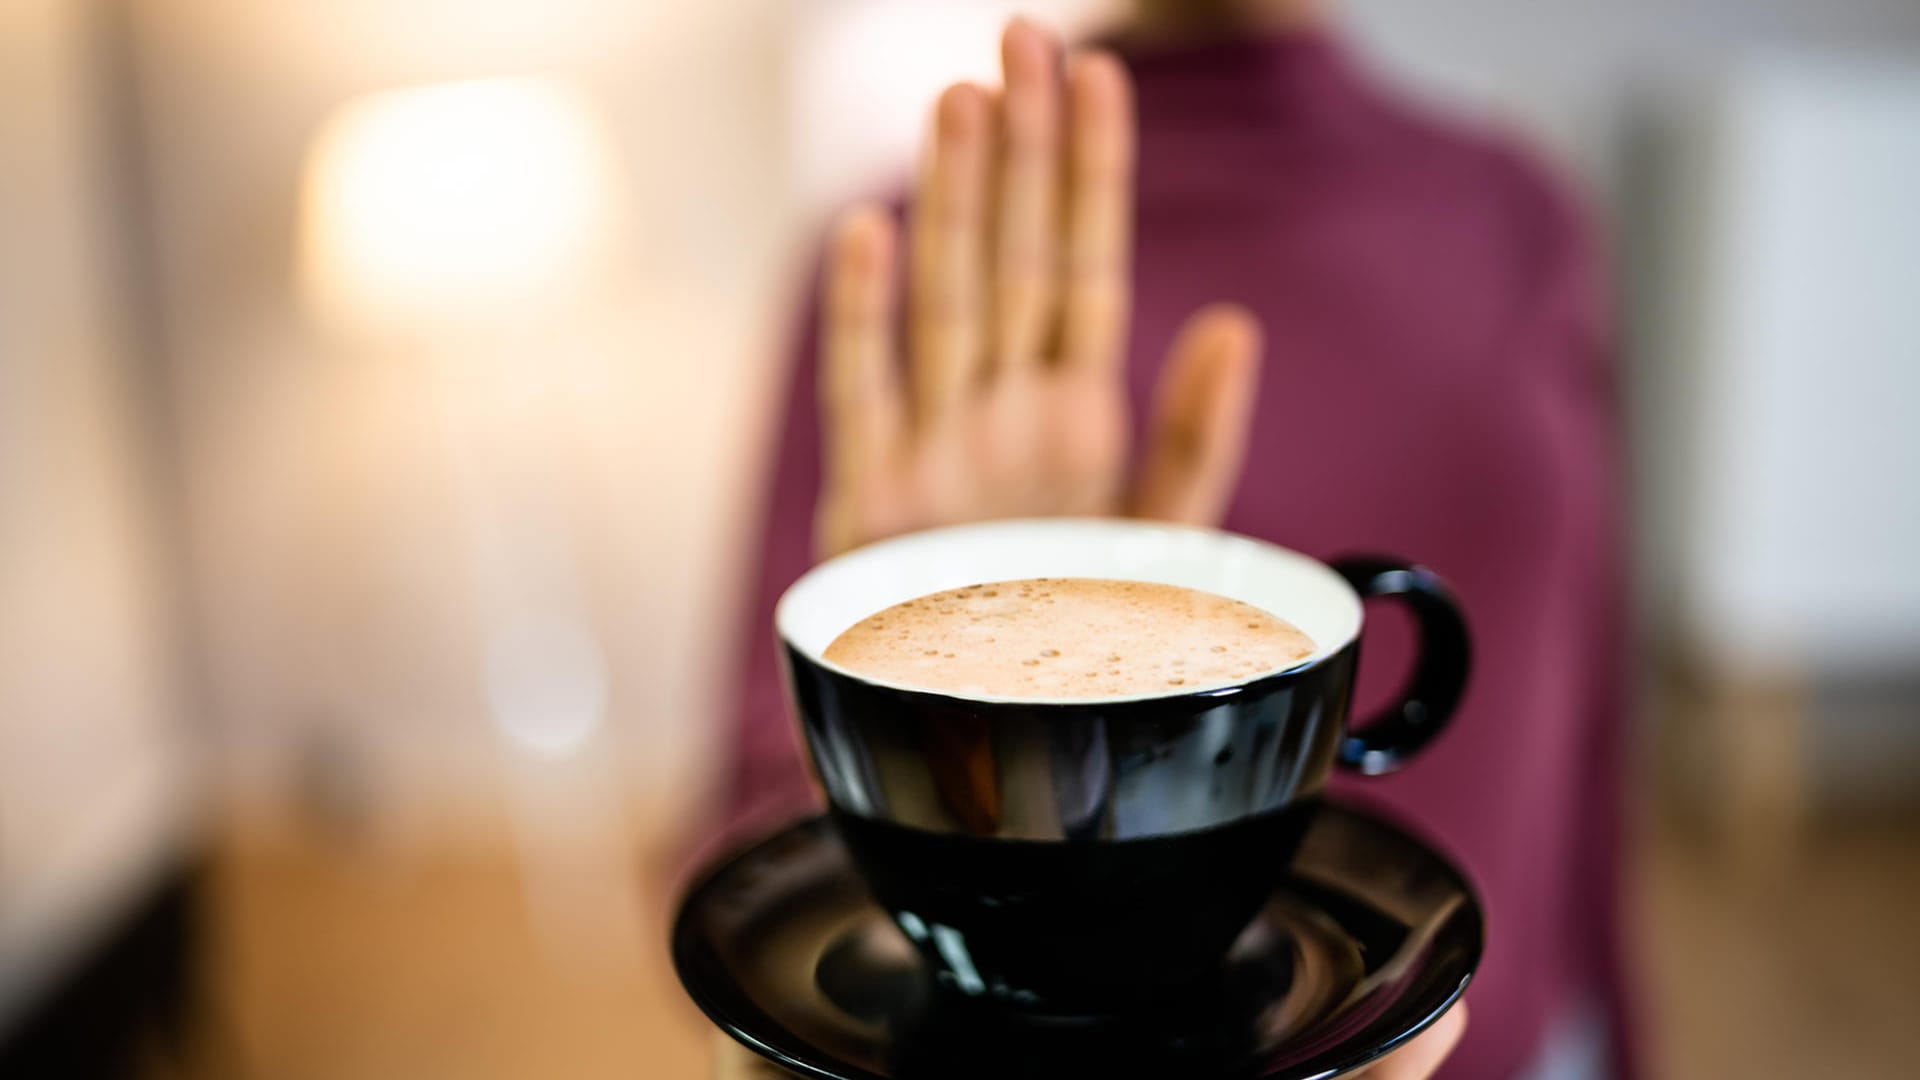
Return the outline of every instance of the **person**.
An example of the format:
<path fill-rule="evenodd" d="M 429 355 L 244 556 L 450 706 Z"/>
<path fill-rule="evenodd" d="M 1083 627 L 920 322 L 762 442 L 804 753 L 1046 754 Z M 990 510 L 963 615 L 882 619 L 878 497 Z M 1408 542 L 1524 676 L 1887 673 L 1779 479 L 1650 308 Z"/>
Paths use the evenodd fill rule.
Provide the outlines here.
<path fill-rule="evenodd" d="M 1553 1059 L 1557 1078 L 1638 1075 L 1620 960 L 1621 625 L 1614 417 L 1597 258 L 1579 208 L 1553 175 L 1504 139 L 1406 103 L 1365 75 L 1312 0 L 1140 0 L 1132 23 L 1098 47 L 1068 52 L 1043 28 L 1015 21 L 1003 38 L 1004 88 L 956 84 L 940 97 L 903 224 L 888 205 L 855 207 L 832 233 L 817 301 L 807 311 L 775 474 L 726 804 L 733 831 L 763 829 L 816 806 L 778 679 L 770 625 L 772 602 L 812 561 L 881 537 L 945 523 L 1013 515 L 1126 514 L 1221 526 L 1323 557 L 1375 549 L 1422 559 L 1455 586 L 1476 637 L 1476 678 L 1446 734 L 1406 771 L 1384 778 L 1335 778 L 1333 793 L 1386 806 L 1461 858 L 1482 890 L 1491 929 L 1466 1035 L 1457 1015 L 1369 1073 L 1370 1080 L 1527 1078 Z M 1360 711 L 1407 668 L 1411 633 L 1385 618 L 1368 627 Z M 746 1058 L 727 1050 L 721 1075 L 742 1076 Z"/>

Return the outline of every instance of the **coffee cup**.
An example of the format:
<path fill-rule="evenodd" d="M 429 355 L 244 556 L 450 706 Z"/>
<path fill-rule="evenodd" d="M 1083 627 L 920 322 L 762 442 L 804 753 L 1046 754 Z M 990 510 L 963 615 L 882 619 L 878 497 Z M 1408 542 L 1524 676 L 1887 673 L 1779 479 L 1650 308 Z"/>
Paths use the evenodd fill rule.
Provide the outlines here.
<path fill-rule="evenodd" d="M 1460 698 L 1469 670 L 1469 638 L 1459 608 L 1440 579 L 1419 565 L 1382 557 L 1325 563 L 1266 542 L 1215 530 L 1115 519 L 1031 519 L 951 527 L 886 540 L 828 560 L 806 573 L 780 598 L 775 618 L 793 704 L 832 818 L 875 898 L 920 953 L 940 992 L 997 1012 L 1042 1019 L 1120 1016 L 1201 994 L 1284 873 L 1334 767 L 1373 775 L 1396 769 L 1442 730 Z M 825 658 L 830 643 L 855 623 L 904 601 L 971 584 L 1036 578 L 1085 578 L 1158 583 L 1217 594 L 1278 615 L 1311 638 L 1313 651 L 1294 663 L 1226 684 L 1088 699 L 1044 699 L 937 691 L 856 673 Z M 1349 724 L 1366 598 L 1393 597 L 1411 610 L 1419 639 L 1414 671 L 1394 703 L 1364 724 Z"/>

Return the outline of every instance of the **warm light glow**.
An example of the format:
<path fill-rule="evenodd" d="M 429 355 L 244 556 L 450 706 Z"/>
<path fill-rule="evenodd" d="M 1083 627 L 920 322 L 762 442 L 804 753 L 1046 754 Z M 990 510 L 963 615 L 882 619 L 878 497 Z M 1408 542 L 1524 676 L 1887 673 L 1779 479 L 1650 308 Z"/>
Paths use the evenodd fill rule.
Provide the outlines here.
<path fill-rule="evenodd" d="M 303 183 L 301 277 L 306 299 L 330 325 L 359 330 L 435 331 L 487 325 L 552 309 L 580 292 L 605 265 L 624 187 L 607 127 L 582 93 L 557 82 L 500 78 L 378 93 L 347 102 L 325 123 L 308 157 Z"/>
<path fill-rule="evenodd" d="M 595 734 L 604 720 L 609 678 L 601 646 L 587 627 L 573 618 L 548 614 L 527 614 L 507 621 L 493 632 L 485 647 L 484 680 L 491 714 L 503 733 L 521 748 L 550 758 L 564 757 L 578 750 Z"/>

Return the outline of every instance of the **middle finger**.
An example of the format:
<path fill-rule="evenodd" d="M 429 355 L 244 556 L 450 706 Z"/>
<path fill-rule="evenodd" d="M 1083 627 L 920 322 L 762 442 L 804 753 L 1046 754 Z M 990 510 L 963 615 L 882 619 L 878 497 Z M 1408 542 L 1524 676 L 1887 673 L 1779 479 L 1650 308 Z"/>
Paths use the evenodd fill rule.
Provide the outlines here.
<path fill-rule="evenodd" d="M 1016 20 L 1008 28 L 1001 43 L 1006 85 L 1002 114 L 1004 130 L 997 227 L 994 358 L 998 364 L 1017 365 L 1035 362 L 1046 347 L 1058 291 L 1057 243 L 1060 160 L 1061 99 L 1058 40 L 1030 21 Z"/>
<path fill-rule="evenodd" d="M 1129 307 L 1130 238 L 1133 203 L 1134 132 L 1130 87 L 1122 65 L 1110 54 L 1092 53 L 1081 57 L 1069 76 L 1071 107 L 1068 196 L 1061 353 L 1063 361 L 1114 372 L 1123 368 Z"/>

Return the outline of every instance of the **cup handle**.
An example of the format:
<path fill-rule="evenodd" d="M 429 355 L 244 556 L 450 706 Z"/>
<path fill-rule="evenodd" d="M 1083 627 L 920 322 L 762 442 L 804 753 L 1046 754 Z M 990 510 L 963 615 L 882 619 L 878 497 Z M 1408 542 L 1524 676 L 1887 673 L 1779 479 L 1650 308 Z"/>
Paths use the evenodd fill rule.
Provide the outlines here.
<path fill-rule="evenodd" d="M 1400 560 L 1378 557 L 1353 557 L 1332 564 L 1363 599 L 1392 596 L 1410 608 L 1417 622 L 1417 660 L 1410 680 L 1394 703 L 1361 726 L 1351 727 L 1339 746 L 1338 761 L 1342 767 L 1367 775 L 1378 775 L 1397 769 L 1443 729 L 1461 699 L 1471 664 L 1471 646 L 1464 618 L 1447 586 L 1427 568 Z"/>

